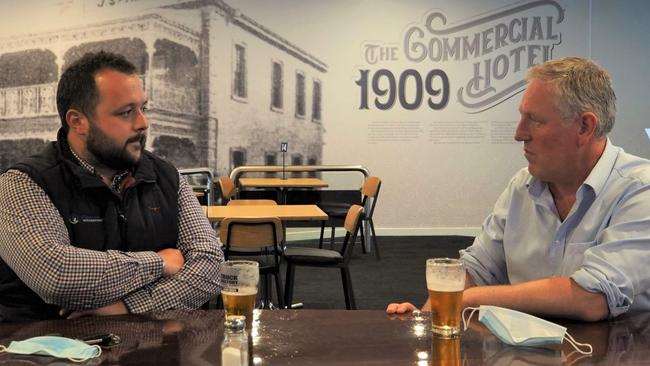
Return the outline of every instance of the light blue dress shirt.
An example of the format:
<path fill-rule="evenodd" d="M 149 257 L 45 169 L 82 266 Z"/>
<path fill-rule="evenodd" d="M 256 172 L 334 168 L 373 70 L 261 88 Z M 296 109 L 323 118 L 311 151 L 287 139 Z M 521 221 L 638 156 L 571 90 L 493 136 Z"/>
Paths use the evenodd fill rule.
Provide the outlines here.
<path fill-rule="evenodd" d="M 470 247 L 459 253 L 476 285 L 514 284 L 543 278 L 569 276 L 584 289 L 591 292 L 601 292 L 606 296 L 611 318 L 629 310 L 650 310 L 650 161 L 626 153 L 608 140 L 603 154 L 585 181 L 578 189 L 575 203 L 565 220 L 561 222 L 547 184 L 530 175 L 526 167 L 518 172 L 498 199 L 492 212 L 483 223 L 482 230 Z"/>

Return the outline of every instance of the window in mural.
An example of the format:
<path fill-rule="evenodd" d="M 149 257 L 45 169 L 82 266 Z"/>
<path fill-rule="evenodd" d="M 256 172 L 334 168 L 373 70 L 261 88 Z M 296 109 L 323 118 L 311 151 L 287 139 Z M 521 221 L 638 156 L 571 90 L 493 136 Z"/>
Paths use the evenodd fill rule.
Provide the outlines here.
<path fill-rule="evenodd" d="M 291 165 L 295 166 L 299 166 L 303 165 L 303 156 L 300 154 L 293 154 L 291 158 Z M 291 174 L 294 177 L 300 177 L 302 176 L 302 172 L 295 172 Z"/>
<path fill-rule="evenodd" d="M 231 150 L 231 159 L 230 166 L 231 170 L 240 166 L 242 166 L 246 164 L 246 156 L 245 149 L 239 148 L 234 148 L 232 149 Z"/>
<path fill-rule="evenodd" d="M 310 157 L 308 160 L 307 166 L 308 165 L 317 165 L 318 163 L 317 158 L 315 157 Z M 317 172 L 315 171 L 310 171 L 309 173 L 308 171 L 308 176 L 312 178 L 316 178 L 317 176 Z"/>
<path fill-rule="evenodd" d="M 273 110 L 281 111 L 283 108 L 283 67 L 280 62 L 274 61 L 272 64 L 272 79 L 271 102 L 271 106 Z"/>
<path fill-rule="evenodd" d="M 312 121 L 317 122 L 321 122 L 321 82 L 318 80 L 313 80 L 313 88 L 312 111 Z"/>
<path fill-rule="evenodd" d="M 296 117 L 304 118 L 305 114 L 305 77 L 302 72 L 298 71 L 296 74 L 296 102 L 295 111 Z"/>
<path fill-rule="evenodd" d="M 246 47 L 242 44 L 236 44 L 235 47 L 234 73 L 233 86 L 233 93 L 236 98 L 243 99 L 247 99 L 247 86 L 246 53 Z"/>
<path fill-rule="evenodd" d="M 273 166 L 277 165 L 277 157 L 276 153 L 275 153 L 270 152 L 265 154 L 265 159 L 264 164 L 267 166 Z M 273 172 L 265 172 L 265 176 L 268 177 L 274 177 L 276 174 Z"/>

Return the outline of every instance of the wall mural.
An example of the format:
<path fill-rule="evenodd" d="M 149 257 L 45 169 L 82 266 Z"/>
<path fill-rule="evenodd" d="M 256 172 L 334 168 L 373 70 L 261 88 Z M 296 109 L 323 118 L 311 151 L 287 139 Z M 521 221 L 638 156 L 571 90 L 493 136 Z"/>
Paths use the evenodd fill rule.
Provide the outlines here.
<path fill-rule="evenodd" d="M 207 166 L 217 175 L 227 174 L 238 165 L 281 165 L 280 142 L 289 142 L 288 161 L 293 164 L 362 165 L 383 179 L 382 190 L 374 220 L 379 228 L 407 228 L 409 233 L 432 234 L 436 228 L 448 228 L 455 233 L 479 225 L 512 175 L 527 164 L 513 136 L 519 117 L 518 106 L 528 67 L 552 58 L 570 55 L 591 56 L 592 30 L 606 23 L 591 23 L 592 13 L 609 7 L 607 1 L 521 0 L 486 0 L 446 1 L 339 0 L 317 1 L 285 0 L 25 0 L 0 7 L 0 169 L 37 150 L 54 136 L 60 125 L 55 106 L 55 86 L 62 69 L 86 52 L 103 49 L 121 53 L 137 65 L 150 101 L 148 149 L 168 159 L 180 168 Z M 625 85 L 616 85 L 618 93 Z"/>
<path fill-rule="evenodd" d="M 64 12 L 77 6 L 90 15 L 97 13 L 97 20 L 70 27 L 52 27 L 40 32 L 24 34 L 20 32 L 0 39 L 0 132 L 0 169 L 4 169 L 19 158 L 39 150 L 46 141 L 54 139 L 60 123 L 56 110 L 56 83 L 62 70 L 85 53 L 106 50 L 122 54 L 137 66 L 149 98 L 150 135 L 147 148 L 176 164 L 180 168 L 206 166 L 218 174 L 225 174 L 236 166 L 247 164 L 275 164 L 279 139 L 284 138 L 291 143 L 296 163 L 320 163 L 322 159 L 321 80 L 328 68 L 323 62 L 222 1 L 152 1 L 146 2 L 101 0 L 80 2 L 50 2 L 50 6 Z M 102 8 L 113 7 L 117 13 L 108 15 L 100 13 Z M 290 127 L 291 133 L 285 136 L 279 130 Z M 258 61 L 263 56 L 268 61 L 261 68 Z M 270 84 L 269 88 L 259 88 L 257 84 Z M 33 3 L 33 10 L 38 11 L 38 3 Z M 130 12 L 134 7 L 140 14 Z"/>

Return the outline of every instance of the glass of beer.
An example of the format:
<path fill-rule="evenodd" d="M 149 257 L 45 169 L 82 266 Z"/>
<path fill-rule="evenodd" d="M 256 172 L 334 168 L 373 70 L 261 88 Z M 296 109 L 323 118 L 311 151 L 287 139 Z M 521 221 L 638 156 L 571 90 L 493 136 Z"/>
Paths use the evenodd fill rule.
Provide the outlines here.
<path fill-rule="evenodd" d="M 457 259 L 445 258 L 433 258 L 426 261 L 426 276 L 429 298 L 431 306 L 432 331 L 437 334 L 444 336 L 453 336 L 460 334 L 461 324 L 462 297 L 465 284 L 465 270 L 461 261 Z"/>
<path fill-rule="evenodd" d="M 226 318 L 232 315 L 242 315 L 246 317 L 246 325 L 250 329 L 253 318 L 253 311 L 255 307 L 259 278 L 259 262 L 240 260 L 225 261 L 221 267 L 221 281 L 222 285 L 221 296 L 223 301 Z"/>
<path fill-rule="evenodd" d="M 430 363 L 431 366 L 461 366 L 461 350 L 460 337 L 432 337 L 432 347 Z"/>

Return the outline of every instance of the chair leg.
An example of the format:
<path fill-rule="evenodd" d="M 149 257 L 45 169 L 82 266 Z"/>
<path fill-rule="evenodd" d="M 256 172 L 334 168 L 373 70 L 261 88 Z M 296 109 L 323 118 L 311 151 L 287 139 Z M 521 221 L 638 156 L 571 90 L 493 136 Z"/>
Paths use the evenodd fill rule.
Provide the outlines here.
<path fill-rule="evenodd" d="M 261 309 L 266 307 L 266 275 L 260 273 L 260 275 L 258 287 L 258 298 L 260 302 L 259 305 L 256 298 L 256 301 L 255 305 L 256 307 L 260 305 L 261 305 Z"/>
<path fill-rule="evenodd" d="M 369 222 L 371 230 L 371 237 L 372 243 L 374 247 L 376 259 L 379 261 L 380 260 L 379 247 L 375 230 L 374 224 L 372 219 L 370 219 Z"/>
<path fill-rule="evenodd" d="M 323 245 L 324 236 L 324 232 L 326 223 L 326 221 L 322 221 L 321 226 L 320 236 L 319 245 L 319 249 L 322 249 Z"/>
<path fill-rule="evenodd" d="M 331 231 L 330 248 L 332 250 L 334 250 L 335 244 L 335 225 L 333 222 L 331 225 Z"/>
<path fill-rule="evenodd" d="M 341 268 L 341 274 L 346 305 L 346 309 L 351 310 L 356 310 L 356 306 L 349 270 L 347 266 Z"/>
<path fill-rule="evenodd" d="M 363 227 L 363 221 L 359 226 L 360 242 L 362 250 L 362 253 L 365 254 L 367 253 L 365 242 L 365 237 Z"/>
<path fill-rule="evenodd" d="M 271 274 L 270 273 L 266 273 L 263 277 L 263 282 L 264 280 L 263 287 L 263 302 L 264 300 L 263 308 L 266 309 L 270 309 L 272 296 L 271 290 L 270 279 Z"/>
<path fill-rule="evenodd" d="M 285 280 L 285 288 L 284 292 L 285 298 L 285 306 L 290 309 L 292 304 L 293 298 L 294 279 L 295 269 L 295 265 L 290 262 L 287 262 L 287 266 Z"/>
<path fill-rule="evenodd" d="M 276 291 L 278 302 L 278 307 L 279 309 L 283 309 L 285 307 L 283 293 L 281 284 L 280 273 L 279 269 L 274 273 L 275 279 Z"/>

